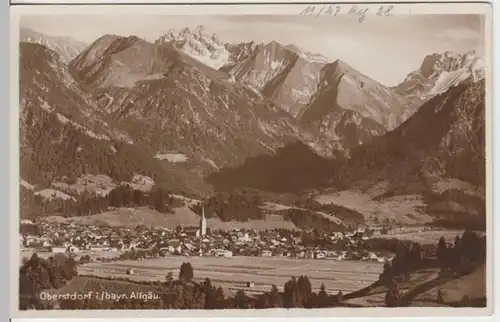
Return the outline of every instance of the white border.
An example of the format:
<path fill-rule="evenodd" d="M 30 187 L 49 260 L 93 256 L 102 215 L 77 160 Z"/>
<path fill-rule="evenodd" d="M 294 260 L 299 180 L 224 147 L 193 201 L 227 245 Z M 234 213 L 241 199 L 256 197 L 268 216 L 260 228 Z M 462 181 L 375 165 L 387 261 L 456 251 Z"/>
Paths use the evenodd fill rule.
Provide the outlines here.
<path fill-rule="evenodd" d="M 322 3 L 327 4 L 329 2 L 333 4 L 342 3 L 382 3 L 385 1 L 373 0 L 354 1 L 350 0 L 322 1 L 314 0 L 299 0 L 295 1 L 285 0 L 245 0 L 241 1 L 227 0 L 192 0 L 188 1 L 176 0 L 149 0 L 145 1 L 137 0 L 58 0 L 11 0 L 11 4 L 19 4 L 50 5 L 55 4 L 70 5 L 85 4 L 112 5 L 131 4 L 135 5 L 140 4 L 160 4 L 178 5 L 183 3 L 206 4 L 212 4 L 216 3 L 221 4 L 234 4 L 241 3 L 241 5 L 254 4 L 279 3 L 285 5 L 289 5 L 294 3 L 305 4 L 303 3 L 320 4 Z M 492 1 L 470 0 L 422 0 L 424 1 L 402 0 L 398 1 L 394 0 L 389 0 L 385 3 L 393 2 L 394 3 L 402 3 L 420 5 L 417 3 L 438 3 L 449 4 L 450 2 L 461 3 L 469 3 L 473 2 L 478 3 L 486 3 Z"/>
<path fill-rule="evenodd" d="M 66 321 L 70 317 L 130 317 L 134 312 L 142 316 L 159 317 L 279 317 L 311 317 L 318 318 L 332 315 L 338 317 L 409 317 L 449 316 L 462 317 L 473 316 L 476 320 L 478 315 L 491 314 L 493 308 L 492 279 L 493 244 L 492 205 L 492 175 L 487 177 L 487 205 L 488 219 L 487 236 L 488 250 L 487 289 L 488 307 L 484 309 L 456 308 L 392 308 L 359 308 L 355 310 L 342 308 L 305 310 L 299 309 L 245 310 L 204 311 L 200 310 L 146 310 L 137 311 L 109 310 L 52 311 L 21 311 L 17 310 L 18 270 L 17 266 L 19 262 L 18 237 L 19 195 L 13 192 L 10 206 L 11 216 L 11 252 L 10 262 L 14 268 L 11 277 L 11 315 L 18 317 L 64 317 Z M 140 14 L 190 15 L 225 14 L 237 15 L 242 14 L 296 15 L 308 5 L 275 5 L 242 5 L 220 6 L 201 5 L 183 6 L 178 5 L 164 6 L 104 6 L 17 6 L 11 7 L 11 46 L 10 77 L 11 83 L 10 148 L 11 160 L 19 160 L 18 141 L 18 62 L 18 23 L 20 14 L 41 14 L 62 15 L 70 13 L 85 14 L 117 14 L 137 14 L 140 7 Z M 493 74 L 491 45 L 492 35 L 492 12 L 489 5 L 465 3 L 457 4 L 433 3 L 435 4 L 400 4 L 395 7 L 394 14 L 486 14 L 486 47 L 487 78 L 486 117 L 487 173 L 491 174 L 492 164 L 492 78 Z M 10 191 L 18 191 L 19 183 L 19 162 L 11 162 L 10 175 Z M 64 0 L 34 1 L 15 0 L 19 3 L 28 2 L 62 3 Z M 378 7 L 373 0 L 371 4 L 363 4 L 364 7 Z M 74 0 L 73 3 L 86 1 Z M 125 0 L 120 3 L 133 2 Z M 230 2 L 225 0 L 218 2 Z"/>

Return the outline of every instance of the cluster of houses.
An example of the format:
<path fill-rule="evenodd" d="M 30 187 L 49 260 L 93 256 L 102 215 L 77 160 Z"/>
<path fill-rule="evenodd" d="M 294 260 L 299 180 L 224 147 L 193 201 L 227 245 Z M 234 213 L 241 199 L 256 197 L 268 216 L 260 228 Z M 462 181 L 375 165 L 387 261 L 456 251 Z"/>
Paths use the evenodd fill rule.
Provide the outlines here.
<path fill-rule="evenodd" d="M 41 221 L 36 223 L 42 234 L 36 235 L 28 233 L 20 233 L 21 248 L 28 248 L 39 253 L 45 252 L 56 253 L 93 253 L 95 257 L 99 257 L 98 253 L 107 253 L 105 257 L 112 258 L 128 252 L 141 252 L 141 257 L 174 255 L 193 256 L 214 256 L 221 257 L 244 256 L 259 256 L 266 257 L 277 256 L 320 259 L 330 257 L 342 260 L 350 259 L 383 261 L 379 255 L 367 253 L 360 254 L 350 251 L 348 246 L 343 249 L 336 247 L 328 247 L 339 241 L 343 241 L 342 245 L 355 245 L 361 240 L 365 240 L 381 234 L 380 229 L 371 229 L 368 235 L 363 227 L 349 233 L 333 232 L 322 237 L 330 243 L 322 246 L 304 245 L 299 232 L 243 230 L 222 231 L 216 230 L 210 231 L 203 222 L 199 227 L 185 227 L 179 226 L 174 229 L 137 227 L 133 228 L 109 227 L 101 227 L 89 225 L 79 225 L 75 223 Z M 29 225 L 34 224 L 25 220 L 22 224 Z"/>

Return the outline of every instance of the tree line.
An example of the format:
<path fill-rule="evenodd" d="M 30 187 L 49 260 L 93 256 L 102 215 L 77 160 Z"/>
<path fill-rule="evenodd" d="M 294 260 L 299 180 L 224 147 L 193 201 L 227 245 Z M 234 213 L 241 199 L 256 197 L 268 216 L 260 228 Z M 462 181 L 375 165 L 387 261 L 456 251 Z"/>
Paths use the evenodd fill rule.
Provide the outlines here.
<path fill-rule="evenodd" d="M 436 251 L 436 257 L 441 268 L 441 275 L 446 276 L 461 275 L 470 273 L 477 265 L 486 261 L 486 237 L 479 237 L 476 233 L 469 229 L 466 229 L 462 235 L 463 236 L 456 235 L 453 245 L 448 246 L 444 237 L 441 237 L 438 243 Z"/>
<path fill-rule="evenodd" d="M 129 279 L 103 278 L 91 277 L 104 283 L 112 283 L 117 280 L 129 282 L 129 287 L 136 289 L 141 285 L 152 286 L 149 290 L 162 295 L 157 299 L 144 301 L 144 300 L 97 301 L 90 299 L 79 301 L 64 301 L 60 304 L 62 309 L 212 309 L 245 308 L 257 309 L 268 308 L 318 308 L 342 306 L 345 296 L 341 291 L 334 294 L 328 294 L 323 284 L 318 292 L 313 291 L 309 278 L 305 275 L 293 277 L 284 284 L 282 293 L 274 284 L 269 291 L 255 296 L 247 296 L 243 290 L 239 290 L 233 295 L 226 295 L 222 288 L 214 286 L 208 277 L 201 284 L 194 281 L 194 269 L 188 261 L 180 266 L 177 280 L 170 271 L 166 276 L 164 282 L 134 282 Z M 425 247 L 417 243 L 400 243 L 395 246 L 395 257 L 384 264 L 378 283 L 386 287 L 385 302 L 387 307 L 403 306 L 400 284 L 409 280 L 411 273 L 421 268 L 432 267 L 436 262 L 441 269 L 439 278 L 456 277 L 468 274 L 486 260 L 486 239 L 468 229 L 461 236 L 457 235 L 454 244 L 448 246 L 443 236 L 434 248 L 435 252 L 431 254 L 426 253 Z M 47 309 L 48 304 L 40 301 L 38 295 L 40 291 L 48 289 L 57 289 L 63 286 L 75 276 L 77 263 L 73 258 L 59 253 L 45 261 L 34 254 L 31 259 L 25 261 L 20 269 L 20 309 L 32 308 Z M 91 258 L 82 258 L 79 263 L 87 263 Z M 433 258 L 426 258 L 429 254 Z"/>
<path fill-rule="evenodd" d="M 235 192 L 234 192 L 232 193 L 219 193 L 216 195 L 207 199 L 200 204 L 192 206 L 192 210 L 201 216 L 202 208 L 203 206 L 205 209 L 205 216 L 208 218 L 217 217 L 222 221 L 226 222 L 231 221 L 237 221 L 244 222 L 255 219 L 264 219 L 265 217 L 264 211 L 261 208 L 262 202 L 259 196 Z"/>
<path fill-rule="evenodd" d="M 44 290 L 51 289 L 56 289 L 60 288 L 77 275 L 77 262 L 71 257 L 67 257 L 63 254 L 57 254 L 47 260 L 39 257 L 35 252 L 31 258 L 22 265 L 19 271 L 19 305 L 21 310 L 31 308 L 41 309 L 45 308 L 44 303 L 39 300 L 39 293 Z"/>
<path fill-rule="evenodd" d="M 465 230 L 461 237 L 457 235 L 453 245 L 448 246 L 444 237 L 440 238 L 435 248 L 434 256 L 440 269 L 439 278 L 458 277 L 469 274 L 479 265 L 486 261 L 486 237 L 480 237 L 469 228 Z M 388 288 L 385 297 L 385 302 L 387 307 L 396 307 L 401 305 L 402 294 L 398 284 L 409 279 L 411 272 L 419 268 L 425 267 L 424 258 L 421 247 L 416 243 L 409 247 L 405 245 L 399 247 L 393 260 L 384 264 L 383 272 L 379 275 L 379 281 Z"/>
<path fill-rule="evenodd" d="M 85 192 L 80 194 L 72 199 L 63 199 L 59 198 L 47 199 L 40 195 L 36 195 L 28 189 L 22 188 L 22 206 L 26 211 L 22 212 L 22 217 L 27 218 L 34 218 L 57 214 L 65 217 L 86 216 L 108 211 L 110 207 L 115 207 L 148 206 L 162 213 L 170 213 L 175 205 L 179 205 L 179 201 L 171 196 L 169 191 L 159 187 L 154 186 L 151 191 L 143 191 L 135 189 L 128 185 L 123 184 L 111 190 L 108 194 L 103 196 L 93 193 Z"/>
<path fill-rule="evenodd" d="M 365 221 L 363 214 L 353 210 L 331 203 L 327 204 L 323 204 L 310 197 L 297 200 L 294 202 L 294 206 L 328 214 L 333 215 L 345 222 L 355 226 L 356 225 L 363 225 Z"/>

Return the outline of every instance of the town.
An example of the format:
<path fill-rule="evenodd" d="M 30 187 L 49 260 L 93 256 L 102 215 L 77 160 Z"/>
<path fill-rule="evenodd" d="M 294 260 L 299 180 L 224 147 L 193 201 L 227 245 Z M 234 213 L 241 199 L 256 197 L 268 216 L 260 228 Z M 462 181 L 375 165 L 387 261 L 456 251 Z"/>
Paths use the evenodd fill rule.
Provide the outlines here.
<path fill-rule="evenodd" d="M 135 228 L 88 226 L 75 223 L 50 222 L 42 220 L 36 223 L 26 220 L 22 220 L 20 233 L 21 255 L 31 251 L 39 254 L 70 253 L 78 257 L 87 256 L 93 260 L 104 261 L 161 257 L 177 255 L 182 256 L 213 256 L 218 257 L 251 256 L 269 257 L 273 256 L 316 259 L 331 258 L 342 260 L 366 260 L 384 262 L 392 257 L 390 249 L 382 249 L 385 247 L 374 247 L 373 240 L 390 240 L 391 236 L 410 229 L 405 227 L 390 230 L 382 226 L 357 228 L 349 232 L 332 232 L 321 235 L 313 231 L 308 232 L 279 229 L 272 230 L 236 229 L 228 231 L 214 230 L 207 227 L 205 217 L 202 215 L 199 226 L 184 227 L 178 226 L 174 229 L 139 226 Z M 432 227 L 420 227 L 419 232 L 437 229 Z"/>

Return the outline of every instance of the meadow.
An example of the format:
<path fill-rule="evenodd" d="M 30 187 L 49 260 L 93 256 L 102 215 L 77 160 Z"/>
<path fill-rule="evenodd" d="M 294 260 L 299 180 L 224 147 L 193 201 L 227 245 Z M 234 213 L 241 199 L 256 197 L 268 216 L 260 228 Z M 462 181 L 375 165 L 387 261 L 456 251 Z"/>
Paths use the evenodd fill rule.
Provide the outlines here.
<path fill-rule="evenodd" d="M 307 275 L 311 282 L 313 290 L 317 291 L 323 283 L 329 292 L 350 292 L 368 286 L 378 279 L 378 275 L 382 272 L 382 264 L 374 262 L 348 261 L 339 261 L 327 259 L 316 260 L 312 259 L 300 259 L 281 257 L 246 257 L 240 256 L 231 258 L 201 257 L 191 257 L 173 256 L 164 258 L 139 260 L 129 260 L 106 263 L 88 263 L 79 267 L 79 275 L 92 275 L 100 277 L 126 277 L 136 281 L 164 281 L 167 274 L 171 272 L 175 279 L 178 275 L 180 266 L 184 262 L 190 262 L 194 269 L 194 281 L 203 281 L 207 276 L 213 283 L 223 287 L 235 290 L 241 288 L 246 289 L 246 283 L 251 282 L 255 284 L 251 289 L 258 290 L 269 290 L 274 283 L 281 290 L 284 284 L 293 276 Z M 127 275 L 127 269 L 133 269 L 135 274 Z"/>
<path fill-rule="evenodd" d="M 399 240 L 407 240 L 417 242 L 421 244 L 437 244 L 440 238 L 444 237 L 447 243 L 454 243 L 456 235 L 462 235 L 464 231 L 462 230 L 429 230 L 427 231 L 416 231 L 395 233 L 384 235 L 379 236 L 378 238 L 385 238 L 390 239 L 395 238 Z M 476 232 L 481 236 L 485 234 L 481 232 Z"/>

